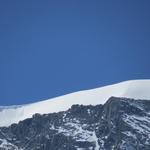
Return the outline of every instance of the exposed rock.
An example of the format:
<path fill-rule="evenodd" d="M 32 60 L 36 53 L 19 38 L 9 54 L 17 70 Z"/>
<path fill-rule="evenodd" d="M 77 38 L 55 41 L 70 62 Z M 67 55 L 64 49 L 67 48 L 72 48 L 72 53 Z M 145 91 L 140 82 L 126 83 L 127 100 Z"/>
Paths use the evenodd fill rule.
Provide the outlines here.
<path fill-rule="evenodd" d="M 17 124 L 13 124 L 8 127 L 4 127 L 0 128 L 0 150 L 65 150 L 150 150 L 150 101 L 146 100 L 137 100 L 122 98 L 111 97 L 104 105 L 88 106 L 78 105 L 74 105 L 67 111 L 56 113 L 41 115 L 36 113 L 32 118 L 21 121 Z"/>

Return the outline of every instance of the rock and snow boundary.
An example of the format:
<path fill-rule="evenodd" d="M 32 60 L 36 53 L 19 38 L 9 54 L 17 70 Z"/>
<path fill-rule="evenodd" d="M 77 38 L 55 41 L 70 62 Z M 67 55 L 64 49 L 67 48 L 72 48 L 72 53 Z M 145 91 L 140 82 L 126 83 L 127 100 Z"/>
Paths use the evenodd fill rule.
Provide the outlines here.
<path fill-rule="evenodd" d="M 1 106 L 0 109 L 0 126 L 8 126 L 12 124 L 13 123 L 17 123 L 22 120 L 29 118 L 31 118 L 33 114 L 38 113 L 43 114 L 64 111 L 68 109 L 73 105 L 75 104 L 90 105 L 94 105 L 103 104 L 112 96 L 118 97 L 122 97 L 138 99 L 150 99 L 150 80 L 132 80 L 123 82 L 116 84 L 106 86 L 94 89 L 82 91 L 77 92 L 54 98 L 42 101 L 35 103 L 18 106 Z"/>

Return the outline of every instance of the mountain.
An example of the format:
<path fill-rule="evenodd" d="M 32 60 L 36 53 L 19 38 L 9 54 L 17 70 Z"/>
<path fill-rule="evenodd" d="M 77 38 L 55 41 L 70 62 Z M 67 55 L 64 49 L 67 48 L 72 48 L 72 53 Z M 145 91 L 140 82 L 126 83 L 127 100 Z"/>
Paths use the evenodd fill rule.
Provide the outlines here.
<path fill-rule="evenodd" d="M 36 114 L 31 118 L 21 121 L 17 124 L 13 124 L 8 127 L 0 127 L 0 150 L 150 150 L 150 100 L 137 100 L 126 98 L 111 97 L 105 104 L 95 105 L 97 106 L 89 105 L 86 106 L 82 105 L 74 105 L 70 108 L 68 110 L 55 113 L 45 114 Z M 101 100 L 101 98 L 98 99 Z"/>
<path fill-rule="evenodd" d="M 98 88 L 90 90 L 81 91 L 58 97 L 35 103 L 18 106 L 1 106 L 0 109 L 0 126 L 8 126 L 12 124 L 13 123 L 17 123 L 22 120 L 29 118 L 31 118 L 35 113 L 46 114 L 56 112 L 65 111 L 75 104 L 86 105 L 96 105 L 103 104 L 112 96 L 118 97 L 122 97 L 138 99 L 150 99 L 150 80 L 129 80 L 131 81 L 127 81 L 116 84 Z"/>

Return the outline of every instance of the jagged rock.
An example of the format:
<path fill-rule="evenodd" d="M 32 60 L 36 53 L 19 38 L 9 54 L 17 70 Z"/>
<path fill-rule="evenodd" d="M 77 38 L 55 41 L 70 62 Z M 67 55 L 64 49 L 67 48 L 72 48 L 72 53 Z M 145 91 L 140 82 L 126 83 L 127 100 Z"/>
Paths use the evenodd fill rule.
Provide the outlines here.
<path fill-rule="evenodd" d="M 146 100 L 136 100 L 132 99 L 124 98 L 111 97 L 104 105 L 89 106 L 77 105 L 73 105 L 69 110 L 57 113 L 47 114 L 44 115 L 36 114 L 31 118 L 21 121 L 17 124 L 13 124 L 8 127 L 0 127 L 0 150 L 65 150 L 128 150 L 150 150 L 150 101 Z"/>

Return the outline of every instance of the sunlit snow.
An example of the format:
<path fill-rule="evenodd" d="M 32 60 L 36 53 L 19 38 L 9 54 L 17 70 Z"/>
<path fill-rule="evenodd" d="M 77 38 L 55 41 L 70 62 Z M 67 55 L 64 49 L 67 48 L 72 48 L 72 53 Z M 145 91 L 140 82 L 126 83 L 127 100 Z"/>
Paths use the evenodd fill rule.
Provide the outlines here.
<path fill-rule="evenodd" d="M 122 97 L 140 99 L 150 99 L 150 80 L 129 80 L 131 81 L 127 81 L 116 84 L 98 88 L 89 90 L 81 91 L 62 96 L 31 104 L 19 106 L 1 107 L 0 108 L 0 126 L 8 126 L 12 124 L 13 123 L 17 123 L 21 120 L 32 117 L 33 114 L 38 113 L 42 114 L 55 112 L 64 111 L 71 107 L 74 104 L 81 104 L 86 105 L 93 104 L 91 105 L 104 104 L 111 96 Z"/>

